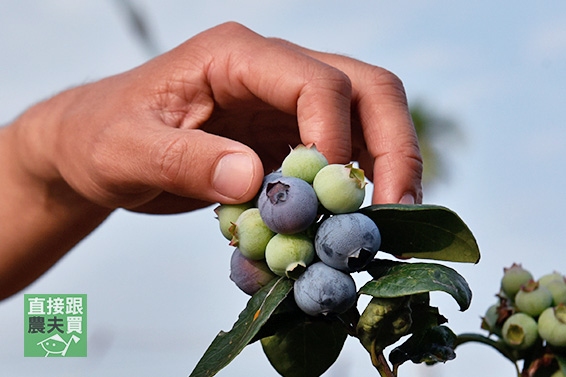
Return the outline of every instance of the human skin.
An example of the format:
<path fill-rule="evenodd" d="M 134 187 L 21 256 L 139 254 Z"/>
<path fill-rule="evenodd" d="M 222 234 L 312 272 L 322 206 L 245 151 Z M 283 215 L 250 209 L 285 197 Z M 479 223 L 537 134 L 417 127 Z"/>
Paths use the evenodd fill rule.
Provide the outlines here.
<path fill-rule="evenodd" d="M 0 129 L 0 174 L 2 178 L 0 216 L 0 298 L 7 297 L 34 281 L 117 208 L 146 213 L 176 213 L 198 209 L 216 202 L 230 204 L 250 201 L 260 188 L 264 174 L 278 167 L 292 145 L 314 143 L 331 163 L 345 163 L 357 159 L 369 178 L 379 182 L 373 193 L 373 203 L 421 202 L 422 162 L 402 83 L 395 75 L 384 69 L 342 56 L 315 52 L 278 39 L 265 38 L 239 24 L 230 22 L 202 32 L 174 49 L 132 70 L 64 91 L 31 107 L 11 124 Z"/>

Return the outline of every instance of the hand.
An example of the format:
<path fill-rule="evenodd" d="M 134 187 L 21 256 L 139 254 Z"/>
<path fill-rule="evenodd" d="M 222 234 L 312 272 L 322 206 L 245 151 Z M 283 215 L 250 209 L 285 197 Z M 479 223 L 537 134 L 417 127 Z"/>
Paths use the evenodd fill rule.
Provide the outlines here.
<path fill-rule="evenodd" d="M 8 127 L 0 128 L 0 195 L 3 199 L 0 214 L 2 249 L 0 256 L 0 298 L 8 296 L 33 281 L 97 226 L 116 208 L 155 213 L 174 213 L 200 208 L 214 202 L 235 203 L 251 200 L 259 189 L 265 172 L 278 168 L 292 145 L 314 143 L 332 164 L 357 160 L 375 184 L 373 203 L 420 202 L 422 162 L 403 87 L 399 79 L 388 71 L 346 57 L 312 51 L 281 40 L 265 38 L 235 23 L 227 23 L 203 32 L 174 49 L 130 71 L 65 91 L 32 107 Z"/>
<path fill-rule="evenodd" d="M 292 145 L 314 143 L 331 163 L 346 163 L 352 159 L 359 160 L 367 175 L 376 182 L 375 202 L 420 201 L 421 197 L 420 181 L 421 163 L 416 136 L 411 121 L 402 84 L 394 75 L 382 69 L 345 57 L 310 51 L 280 40 L 264 38 L 237 24 L 228 23 L 204 32 L 171 51 L 131 71 L 74 89 L 61 95 L 67 98 L 59 119 L 48 127 L 42 124 L 43 145 L 36 166 L 49 166 L 52 180 L 61 178 L 90 202 L 110 208 L 124 207 L 132 210 L 151 212 L 181 212 L 206 205 L 211 202 L 234 203 L 251 199 L 259 189 L 264 172 L 277 168 Z"/>

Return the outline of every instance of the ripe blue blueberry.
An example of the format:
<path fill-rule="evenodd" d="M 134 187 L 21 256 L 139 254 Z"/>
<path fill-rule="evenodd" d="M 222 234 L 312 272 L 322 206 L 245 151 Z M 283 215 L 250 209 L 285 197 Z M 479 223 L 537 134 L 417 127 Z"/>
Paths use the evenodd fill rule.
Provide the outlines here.
<path fill-rule="evenodd" d="M 258 205 L 261 216 L 266 225 L 274 232 L 282 234 L 292 234 L 304 231 L 315 221 L 318 211 L 318 201 L 315 193 L 311 185 L 301 179 L 294 177 L 282 177 L 268 183 L 258 198 Z"/>
<path fill-rule="evenodd" d="M 312 316 L 343 313 L 355 304 L 357 296 L 355 283 L 350 275 L 332 268 L 321 262 L 317 262 L 309 266 L 306 270 L 294 283 L 294 297 L 298 307 L 304 312 Z"/>
<path fill-rule="evenodd" d="M 315 246 L 316 252 L 321 261 L 334 268 L 348 272 L 360 271 L 374 258 L 381 244 L 381 236 L 377 226 L 370 218 L 365 215 L 357 213 L 335 215 L 322 222 L 315 236 Z"/>

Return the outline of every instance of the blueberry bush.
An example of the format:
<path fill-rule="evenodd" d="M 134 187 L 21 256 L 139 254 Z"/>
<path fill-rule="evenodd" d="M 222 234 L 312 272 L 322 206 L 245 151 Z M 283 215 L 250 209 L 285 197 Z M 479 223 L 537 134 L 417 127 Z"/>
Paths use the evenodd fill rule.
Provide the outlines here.
<path fill-rule="evenodd" d="M 221 233 L 235 248 L 232 255 L 230 277 L 240 289 L 252 296 L 230 331 L 218 334 L 195 367 L 190 376 L 213 376 L 226 366 L 249 344 L 259 341 L 267 358 L 279 374 L 285 377 L 317 377 L 326 371 L 337 359 L 348 336 L 357 338 L 381 377 L 397 376 L 399 368 L 404 362 L 427 363 L 444 362 L 453 359 L 458 337 L 444 324 L 448 321 L 437 308 L 430 305 L 429 292 L 442 291 L 452 296 L 463 312 L 470 306 L 472 293 L 464 278 L 453 269 L 438 263 L 408 262 L 409 258 L 468 263 L 477 263 L 481 255 L 471 231 L 457 214 L 445 207 L 434 205 L 375 205 L 360 209 L 365 193 L 365 173 L 353 165 L 329 164 L 315 146 L 300 145 L 291 151 L 279 171 L 266 175 L 261 190 L 252 202 L 236 206 L 221 204 L 216 209 Z M 367 282 L 358 288 L 351 274 L 367 275 Z M 368 296 L 369 302 L 365 308 L 359 308 L 361 295 Z"/>
<path fill-rule="evenodd" d="M 532 274 L 519 264 L 513 264 L 510 268 L 505 268 L 496 302 L 487 309 L 486 314 L 482 317 L 481 326 L 489 334 L 467 333 L 457 335 L 455 346 L 471 342 L 476 342 L 488 345 L 512 362 L 519 377 L 564 377 L 566 373 L 566 279 L 560 272 L 549 273 L 535 280 Z"/>

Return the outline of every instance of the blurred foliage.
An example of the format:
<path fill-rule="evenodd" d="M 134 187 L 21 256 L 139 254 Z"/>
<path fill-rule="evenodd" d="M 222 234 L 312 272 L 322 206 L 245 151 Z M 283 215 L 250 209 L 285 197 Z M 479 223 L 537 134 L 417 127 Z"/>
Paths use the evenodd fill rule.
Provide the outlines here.
<path fill-rule="evenodd" d="M 156 43 L 155 35 L 151 28 L 147 18 L 141 6 L 129 0 L 114 0 L 118 7 L 118 9 L 134 35 L 142 45 L 143 49 L 152 57 L 157 55 L 160 53 L 160 49 L 157 42 Z"/>
<path fill-rule="evenodd" d="M 448 180 L 449 176 L 446 151 L 461 145 L 464 140 L 464 135 L 454 120 L 445 115 L 440 114 L 429 105 L 421 101 L 416 101 L 410 105 L 410 110 L 413 121 L 418 136 L 422 157 L 424 162 L 423 185 L 427 186 Z"/>

